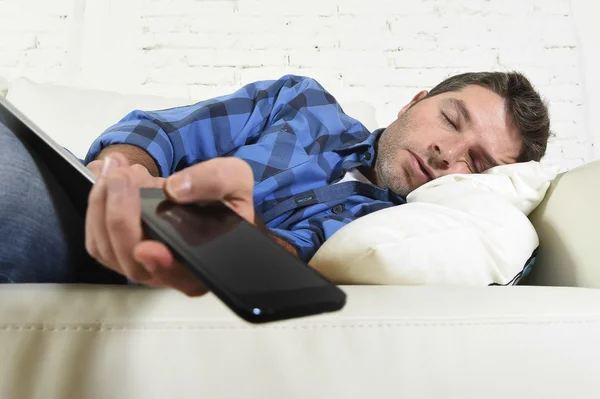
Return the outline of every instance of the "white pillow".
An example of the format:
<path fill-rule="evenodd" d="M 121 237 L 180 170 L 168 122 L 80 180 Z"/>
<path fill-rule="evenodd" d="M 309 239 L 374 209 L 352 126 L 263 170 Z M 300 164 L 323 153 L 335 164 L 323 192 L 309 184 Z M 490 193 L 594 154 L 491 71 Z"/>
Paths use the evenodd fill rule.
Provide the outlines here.
<path fill-rule="evenodd" d="M 420 285 L 427 284 L 472 285 L 509 284 L 514 282 L 539 244 L 537 234 L 527 216 L 542 200 L 551 182 L 559 170 L 555 167 L 534 162 L 497 166 L 483 174 L 461 175 L 448 175 L 430 182 L 409 194 L 406 204 L 382 210 L 363 217 L 347 225 L 327 240 L 310 261 L 310 265 L 335 282 L 342 284 Z"/>

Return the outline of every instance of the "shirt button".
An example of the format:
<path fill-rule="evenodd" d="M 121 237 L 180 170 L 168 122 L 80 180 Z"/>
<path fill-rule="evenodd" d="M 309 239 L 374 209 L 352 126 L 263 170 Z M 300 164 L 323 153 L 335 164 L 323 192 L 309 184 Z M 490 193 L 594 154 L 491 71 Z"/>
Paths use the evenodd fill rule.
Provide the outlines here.
<path fill-rule="evenodd" d="M 332 212 L 335 214 L 337 214 L 341 213 L 344 209 L 345 208 L 341 205 L 337 205 L 332 208 Z"/>
<path fill-rule="evenodd" d="M 368 161 L 371 159 L 371 153 L 367 152 L 364 155 L 364 159 Z"/>

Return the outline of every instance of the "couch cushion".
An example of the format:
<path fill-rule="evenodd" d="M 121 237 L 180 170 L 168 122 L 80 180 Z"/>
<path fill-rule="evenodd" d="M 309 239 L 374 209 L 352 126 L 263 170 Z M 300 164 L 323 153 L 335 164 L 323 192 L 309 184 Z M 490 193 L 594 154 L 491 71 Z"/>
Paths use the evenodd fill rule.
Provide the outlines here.
<path fill-rule="evenodd" d="M 125 287 L 30 285 L 14 285 L 0 289 L 0 398 L 52 398 L 71 399 L 128 398 L 160 399 L 225 398 L 272 399 L 293 398 L 458 398 L 462 399 L 551 398 L 600 398 L 600 386 L 595 371 L 600 355 L 600 291 L 568 288 L 518 287 L 342 287 L 348 295 L 348 304 L 341 312 L 257 326 L 243 322 L 212 295 L 191 299 L 175 291 Z"/>
<path fill-rule="evenodd" d="M 153 110 L 188 104 L 192 100 L 180 98 L 168 98 L 156 96 L 128 95 L 105 91 L 35 83 L 25 78 L 20 78 L 11 82 L 7 95 L 7 99 L 36 124 L 60 144 L 66 147 L 78 157 L 83 158 L 94 139 L 132 110 L 136 109 Z"/>

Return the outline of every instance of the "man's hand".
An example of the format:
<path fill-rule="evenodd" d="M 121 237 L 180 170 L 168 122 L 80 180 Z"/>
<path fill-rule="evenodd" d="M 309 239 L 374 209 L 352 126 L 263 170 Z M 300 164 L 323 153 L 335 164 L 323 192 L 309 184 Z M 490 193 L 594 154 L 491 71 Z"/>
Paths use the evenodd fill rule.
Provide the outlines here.
<path fill-rule="evenodd" d="M 129 163 L 125 157 L 114 154 L 109 159 L 108 163 L 102 160 L 93 161 L 87 165 L 87 168 L 92 171 L 96 177 L 100 177 L 102 174 L 103 168 L 107 168 L 107 171 L 116 167 L 122 166 L 129 169 L 130 177 L 137 183 L 140 188 L 163 188 L 166 179 L 152 176 L 145 167 L 140 164 L 129 165 Z"/>
<path fill-rule="evenodd" d="M 179 290 L 190 296 L 203 295 L 207 291 L 186 268 L 174 260 L 173 255 L 163 243 L 144 239 L 141 223 L 141 202 L 139 188 L 144 187 L 163 188 L 168 196 L 174 201 L 180 203 L 188 203 L 221 200 L 248 221 L 254 224 L 253 189 L 253 178 L 252 171 L 247 163 L 237 158 L 218 158 L 198 164 L 175 174 L 166 180 L 152 177 L 144 167 L 137 165 L 130 166 L 126 158 L 118 153 L 112 153 L 102 161 L 93 161 L 87 166 L 99 177 L 90 194 L 86 220 L 86 248 L 93 257 L 105 266 L 122 274 L 133 281 L 153 287 L 171 287 Z"/>

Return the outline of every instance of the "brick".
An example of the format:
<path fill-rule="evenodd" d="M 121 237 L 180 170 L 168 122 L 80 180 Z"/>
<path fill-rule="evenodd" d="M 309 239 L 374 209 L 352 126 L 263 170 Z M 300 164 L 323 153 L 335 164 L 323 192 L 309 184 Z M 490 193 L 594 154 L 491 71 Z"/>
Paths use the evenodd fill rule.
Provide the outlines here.
<path fill-rule="evenodd" d="M 62 66 L 66 65 L 68 58 L 68 54 L 66 50 L 46 49 L 36 49 L 25 51 L 20 59 L 20 65 L 27 67 L 33 67 L 41 65 L 50 66 Z"/>
<path fill-rule="evenodd" d="M 538 88 L 547 100 L 551 102 L 560 101 L 565 101 L 572 102 L 576 104 L 581 104 L 583 97 L 583 92 L 579 85 L 573 85 L 554 84 L 547 86 L 541 86 Z"/>
<path fill-rule="evenodd" d="M 291 34 L 286 34 L 277 35 L 273 34 L 234 35 L 232 48 L 252 50 L 293 50 L 304 50 L 322 48 L 333 48 L 337 46 L 338 42 L 336 38 L 327 35 L 313 36 L 307 37 L 307 35 Z"/>
<path fill-rule="evenodd" d="M 429 51 L 403 50 L 393 53 L 394 64 L 396 68 L 468 68 L 472 70 L 483 70 L 492 69 L 496 63 L 497 53 L 492 50 L 476 50 L 454 51 L 449 50 L 439 51 Z"/>
<path fill-rule="evenodd" d="M 541 41 L 544 46 L 548 48 L 565 47 L 575 47 L 578 43 L 576 34 L 572 19 L 570 16 L 545 16 L 542 22 L 542 28 Z"/>
<path fill-rule="evenodd" d="M 11 35 L 0 35 L 0 48 L 14 50 L 25 50 L 32 49 L 36 47 L 36 35 L 32 33 L 25 33 L 27 34 Z"/>
<path fill-rule="evenodd" d="M 363 33 L 367 28 L 371 37 L 376 33 L 378 34 L 385 29 L 385 21 L 380 18 L 375 24 L 370 20 L 365 20 L 364 18 L 319 16 L 291 16 L 281 19 L 285 24 L 282 29 L 277 25 L 270 33 L 279 33 L 285 37 L 289 36 L 302 38 L 306 41 L 327 39 L 333 43 L 337 43 L 349 33 L 354 31 Z"/>
<path fill-rule="evenodd" d="M 570 2 L 567 0 L 550 0 L 552 1 L 544 0 L 532 0 L 533 5 L 535 13 L 546 15 L 556 15 L 563 16 L 570 15 Z"/>
<path fill-rule="evenodd" d="M 186 25 L 189 25 L 189 30 L 193 33 L 228 34 L 241 34 L 270 33 L 281 32 L 285 29 L 288 19 L 284 18 L 276 18 L 266 22 L 264 16 L 235 13 L 231 15 L 216 15 L 210 14 L 197 16 L 193 18 L 188 18 Z M 305 17 L 302 19 L 309 19 Z"/>
<path fill-rule="evenodd" d="M 504 49 L 499 51 L 498 57 L 500 66 L 512 67 L 527 66 L 546 68 L 551 65 L 554 68 L 570 68 L 577 67 L 578 63 L 578 54 L 576 49 L 572 48 L 542 48 L 530 44 L 526 47 L 516 48 L 513 50 Z"/>
<path fill-rule="evenodd" d="M 393 51 L 402 48 L 418 48 L 428 50 L 434 50 L 437 46 L 434 40 L 424 37 L 417 37 L 413 39 L 400 38 L 390 33 L 384 33 L 373 36 L 366 35 L 357 31 L 353 31 L 343 35 L 339 40 L 339 47 L 344 50 L 358 51 L 366 49 L 384 51 Z"/>
<path fill-rule="evenodd" d="M 240 50 L 224 50 L 208 49 L 206 50 L 189 50 L 183 57 L 184 63 L 192 67 L 199 66 L 215 66 L 248 67 L 279 66 L 285 66 L 286 58 L 285 51 L 261 50 L 248 51 Z"/>
<path fill-rule="evenodd" d="M 68 15 L 72 13 L 74 8 L 74 2 L 79 0 L 58 0 L 46 1 L 24 0 L 17 1 L 13 0 L 6 3 L 13 3 L 18 4 L 18 6 L 24 13 L 33 13 L 38 15 L 53 16 Z"/>
<path fill-rule="evenodd" d="M 62 17 L 58 16 L 32 15 L 28 15 L 27 18 L 10 17 L 5 14 L 0 14 L 0 32 L 23 32 L 27 33 L 36 32 L 46 32 L 67 31 L 69 26 L 69 21 L 66 15 Z"/>
<path fill-rule="evenodd" d="M 579 83 L 579 73 L 576 67 L 558 68 L 554 69 L 538 67 L 520 66 L 518 68 L 519 72 L 523 73 L 531 81 L 534 86 L 547 86 L 551 84 L 575 84 Z"/>
<path fill-rule="evenodd" d="M 332 1 L 312 0 L 304 0 L 300 3 L 291 3 L 286 1 L 268 0 L 244 0 L 236 3 L 236 12 L 249 16 L 260 16 L 264 18 L 264 23 L 269 23 L 270 19 L 279 16 L 331 16 L 337 14 L 337 3 Z"/>
<path fill-rule="evenodd" d="M 534 7 L 532 2 L 526 0 L 514 1 L 499 1 L 477 0 L 462 0 L 460 1 L 447 1 L 440 4 L 437 9 L 437 13 L 443 17 L 456 16 L 462 17 L 476 15 L 487 17 L 501 15 L 530 15 L 534 13 Z"/>
<path fill-rule="evenodd" d="M 167 66 L 182 66 L 186 65 L 186 57 L 190 51 L 197 51 L 192 49 L 164 48 L 153 48 L 155 49 L 143 50 L 140 62 L 142 66 L 150 68 L 159 68 Z"/>
<path fill-rule="evenodd" d="M 36 36 L 36 48 L 43 49 L 67 49 L 69 46 L 69 35 L 62 33 L 41 33 Z"/>
<path fill-rule="evenodd" d="M 390 63 L 389 56 L 381 52 L 375 51 L 355 51 L 333 50 L 320 51 L 318 50 L 302 50 L 290 52 L 290 65 L 294 67 L 298 66 L 303 67 L 330 68 L 350 66 L 355 67 L 387 67 Z"/>
<path fill-rule="evenodd" d="M 549 110 L 551 118 L 551 122 L 564 122 L 579 121 L 584 118 L 584 113 L 583 106 L 573 102 L 555 101 L 550 104 Z"/>
<path fill-rule="evenodd" d="M 158 33 L 178 33 L 190 31 L 190 26 L 194 18 L 183 16 L 159 16 L 153 15 L 151 16 L 145 16 L 141 17 L 142 28 L 143 32 Z"/>
<path fill-rule="evenodd" d="M 578 140 L 582 140 L 586 138 L 587 134 L 583 128 L 579 124 L 574 121 L 564 122 L 558 121 L 560 122 L 551 122 L 551 130 L 555 135 L 557 139 L 565 140 L 569 139 Z"/>
<path fill-rule="evenodd" d="M 338 5 L 340 15 L 356 15 L 360 16 L 381 15 L 409 15 L 414 16 L 429 15 L 435 13 L 437 9 L 437 2 L 430 1 L 412 0 L 394 1 L 396 0 L 380 0 L 371 2 L 365 1 L 355 1 L 341 1 Z"/>
<path fill-rule="evenodd" d="M 150 80 L 156 83 L 165 84 L 196 84 L 233 85 L 235 82 L 235 75 L 234 68 L 229 68 L 221 67 L 215 68 L 193 67 L 165 67 L 149 71 L 147 75 Z"/>
<path fill-rule="evenodd" d="M 449 76 L 460 72 L 455 69 L 436 68 L 434 69 L 397 69 L 393 70 L 387 69 L 356 69 L 352 68 L 344 74 L 344 81 L 351 86 L 394 87 L 402 87 L 429 88 L 434 86 Z"/>
<path fill-rule="evenodd" d="M 592 149 L 587 142 L 582 142 L 571 140 L 561 142 L 561 147 L 562 153 L 564 158 L 571 159 L 579 159 L 577 158 L 585 159 L 591 157 Z"/>
<path fill-rule="evenodd" d="M 496 48 L 513 50 L 512 49 L 536 45 L 542 39 L 543 33 L 543 18 L 534 16 L 511 15 L 509 16 L 500 16 L 486 19 L 486 23 L 488 31 L 484 42 Z"/>
<path fill-rule="evenodd" d="M 141 16 L 163 16 L 216 15 L 232 15 L 234 12 L 234 1 L 229 0 L 208 2 L 191 0 L 145 0 L 141 8 Z"/>
<path fill-rule="evenodd" d="M 396 36 L 402 39 L 414 38 L 419 33 L 435 36 L 442 33 L 447 27 L 450 21 L 439 16 L 435 15 L 429 15 L 418 19 L 413 18 L 410 16 L 397 17 L 388 19 L 389 30 Z"/>
<path fill-rule="evenodd" d="M 551 139 L 548 143 L 545 155 L 543 156 L 548 158 L 549 159 L 559 159 L 563 157 L 562 146 L 562 141 L 557 140 L 555 139 Z"/>
<path fill-rule="evenodd" d="M 340 42 L 341 49 L 361 50 L 365 49 L 376 50 L 396 50 L 400 48 L 410 48 L 429 49 L 433 50 L 437 47 L 436 38 L 431 31 L 418 25 L 413 23 L 407 24 L 401 23 L 399 18 L 381 18 L 373 17 L 361 18 L 348 17 L 344 18 L 339 18 L 335 25 L 335 30 Z"/>
<path fill-rule="evenodd" d="M 155 34 L 147 33 L 142 36 L 141 45 L 144 49 L 189 49 L 200 48 L 233 47 L 236 42 L 236 37 L 230 36 L 209 35 L 199 34 L 173 33 Z"/>

